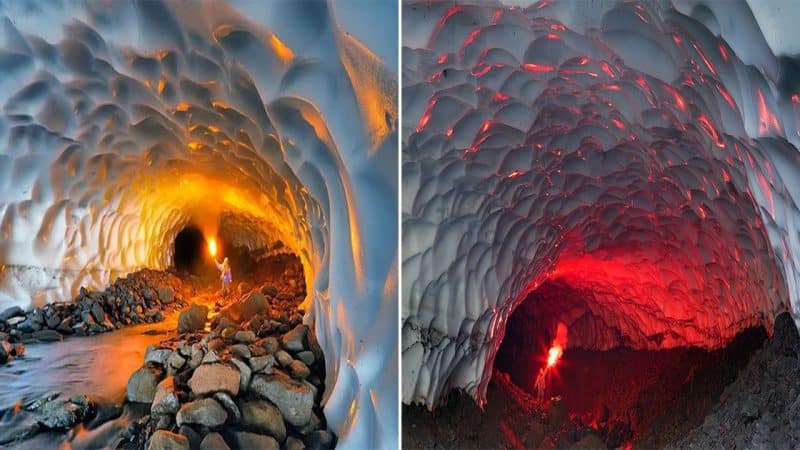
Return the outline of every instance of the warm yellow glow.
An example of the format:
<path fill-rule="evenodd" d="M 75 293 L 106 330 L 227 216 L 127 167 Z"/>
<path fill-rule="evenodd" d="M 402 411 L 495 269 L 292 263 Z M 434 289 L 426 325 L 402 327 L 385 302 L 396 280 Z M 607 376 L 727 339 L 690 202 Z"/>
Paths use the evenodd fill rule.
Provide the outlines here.
<path fill-rule="evenodd" d="M 208 239 L 208 247 L 209 253 L 212 257 L 216 257 L 217 253 L 217 245 L 216 240 L 213 236 Z"/>
<path fill-rule="evenodd" d="M 278 38 L 274 33 L 270 37 L 270 43 L 277 56 L 285 63 L 290 62 L 294 57 L 293 51 L 282 42 Z"/>
<path fill-rule="evenodd" d="M 563 351 L 561 347 L 556 345 L 549 349 L 547 364 L 548 369 L 549 368 L 555 365 L 563 354 Z"/>

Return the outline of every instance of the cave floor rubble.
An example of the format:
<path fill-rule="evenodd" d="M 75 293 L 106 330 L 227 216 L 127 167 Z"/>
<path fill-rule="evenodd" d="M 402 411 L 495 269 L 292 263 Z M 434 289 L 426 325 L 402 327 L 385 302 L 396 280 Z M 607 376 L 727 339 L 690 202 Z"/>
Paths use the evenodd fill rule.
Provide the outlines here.
<path fill-rule="evenodd" d="M 676 361 L 684 361 L 691 366 L 690 374 L 673 386 L 643 389 L 630 408 L 604 408 L 590 415 L 575 405 L 588 402 L 575 399 L 561 391 L 539 408 L 532 393 L 516 384 L 510 375 L 496 369 L 487 390 L 486 405 L 483 410 L 464 392 L 452 392 L 444 403 L 432 412 L 419 405 L 403 405 L 403 447 L 410 449 L 454 448 L 473 449 L 499 448 L 518 449 L 543 448 L 694 448 L 698 449 L 797 448 L 800 443 L 800 344 L 796 327 L 788 314 L 781 314 L 776 320 L 774 336 L 766 339 L 760 329 L 750 329 L 737 337 L 736 344 L 708 354 L 704 359 L 696 359 L 696 349 L 676 349 L 664 354 L 663 368 L 675 367 Z M 664 380 L 664 375 L 649 367 L 649 376 Z M 575 394 L 588 392 L 583 385 Z M 615 355 L 598 355 L 608 358 L 613 361 Z M 649 404 L 652 411 L 641 412 Z M 558 380 L 563 385 L 569 378 Z"/>
<path fill-rule="evenodd" d="M 102 317 L 115 328 L 94 330 L 101 335 L 48 343 L 34 337 L 35 330 L 14 333 L 11 351 L 29 341 L 42 361 L 49 357 L 41 350 L 49 345 L 63 346 L 113 338 L 115 334 L 137 333 L 140 338 L 124 339 L 139 347 L 134 355 L 122 358 L 124 378 L 113 377 L 111 395 L 94 396 L 92 392 L 50 392 L 24 398 L 0 410 L 0 447 L 31 448 L 66 446 L 77 449 L 105 447 L 133 449 L 200 448 L 334 448 L 337 437 L 328 429 L 321 406 L 324 390 L 325 370 L 324 357 L 311 328 L 303 323 L 302 311 L 297 309 L 307 295 L 302 266 L 295 255 L 278 255 L 270 258 L 259 273 L 250 273 L 247 282 L 239 282 L 230 294 L 221 296 L 215 286 L 204 287 L 194 279 L 156 272 L 129 277 L 139 289 L 131 296 L 142 305 L 142 312 L 152 309 L 163 313 L 149 316 L 144 325 L 115 324 L 115 295 L 80 292 L 86 300 L 77 306 L 42 307 L 41 316 L 45 317 L 86 308 L 91 316 L 93 304 L 103 305 Z M 23 374 L 27 356 L 20 352 L 0 373 L 12 379 Z M 13 325 L 30 320 L 26 312 L 11 311 L 9 317 L 25 317 Z M 167 303 L 156 300 L 168 287 L 173 298 Z M 102 380 L 88 380 L 87 385 L 102 384 Z M 88 326 L 85 335 L 94 334 Z"/>

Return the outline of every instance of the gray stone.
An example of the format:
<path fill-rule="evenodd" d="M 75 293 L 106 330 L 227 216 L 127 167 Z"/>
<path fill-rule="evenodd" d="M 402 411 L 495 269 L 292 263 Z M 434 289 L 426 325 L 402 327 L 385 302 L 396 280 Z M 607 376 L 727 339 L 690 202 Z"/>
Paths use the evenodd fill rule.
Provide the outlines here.
<path fill-rule="evenodd" d="M 750 420 L 754 420 L 760 417 L 760 409 L 756 401 L 752 398 L 748 398 L 744 403 L 742 407 L 741 414 L 743 418 Z"/>
<path fill-rule="evenodd" d="M 244 362 L 236 358 L 232 358 L 231 361 L 237 368 L 240 374 L 240 392 L 246 392 L 249 386 L 251 378 L 251 370 L 249 366 Z"/>
<path fill-rule="evenodd" d="M 192 332 L 201 330 L 205 327 L 205 323 L 209 312 L 208 307 L 203 305 L 193 304 L 179 314 L 178 323 L 178 332 L 181 333 Z"/>
<path fill-rule="evenodd" d="M 309 368 L 302 362 L 298 360 L 294 360 L 289 366 L 289 370 L 292 376 L 299 379 L 305 379 L 309 376 L 311 372 Z"/>
<path fill-rule="evenodd" d="M 160 348 L 154 345 L 149 345 L 146 350 L 145 359 L 145 363 L 156 363 L 160 365 L 165 367 L 172 353 L 172 349 Z"/>
<path fill-rule="evenodd" d="M 170 356 L 168 360 L 168 365 L 173 368 L 178 369 L 182 368 L 186 363 L 186 359 L 181 356 L 178 352 L 173 352 Z"/>
<path fill-rule="evenodd" d="M 150 438 L 147 450 L 189 450 L 190 448 L 189 441 L 185 436 L 164 430 L 156 430 Z"/>
<path fill-rule="evenodd" d="M 236 432 L 233 436 L 236 448 L 245 449 L 274 450 L 279 450 L 279 443 L 272 436 L 266 436 L 248 432 Z"/>
<path fill-rule="evenodd" d="M 177 413 L 180 407 L 180 403 L 175 389 L 173 377 L 167 377 L 157 385 L 151 408 L 151 414 L 155 415 L 162 414 L 173 414 Z"/>
<path fill-rule="evenodd" d="M 263 346 L 268 354 L 273 354 L 280 350 L 280 345 L 278 340 L 274 337 L 270 336 L 270 337 L 265 338 L 263 342 Z"/>
<path fill-rule="evenodd" d="M 36 331 L 33 334 L 33 338 L 43 342 L 52 342 L 59 341 L 63 340 L 63 336 L 59 333 L 57 331 L 48 329 Z"/>
<path fill-rule="evenodd" d="M 203 439 L 200 445 L 200 450 L 230 450 L 230 447 L 226 443 L 223 438 L 219 433 L 213 432 L 206 435 Z"/>
<path fill-rule="evenodd" d="M 283 442 L 286 437 L 286 429 L 283 418 L 279 409 L 265 400 L 253 400 L 240 403 L 240 409 L 242 416 L 242 427 L 246 430 L 264 434 L 268 434 L 276 438 L 279 442 Z"/>
<path fill-rule="evenodd" d="M 235 341 L 243 343 L 248 344 L 255 342 L 256 338 L 254 331 L 239 331 L 235 333 L 234 338 Z"/>
<path fill-rule="evenodd" d="M 183 405 L 178 412 L 176 418 L 176 423 L 180 426 L 187 424 L 193 424 L 205 426 L 211 428 L 217 427 L 225 423 L 228 416 L 226 411 L 217 401 L 212 398 L 204 398 Z"/>
<path fill-rule="evenodd" d="M 285 448 L 287 450 L 303 450 L 305 449 L 305 445 L 301 440 L 291 436 L 287 438 Z"/>
<path fill-rule="evenodd" d="M 275 353 L 275 357 L 278 363 L 282 367 L 288 367 L 292 362 L 294 360 L 290 354 L 285 351 L 281 350 Z"/>
<path fill-rule="evenodd" d="M 281 339 L 281 342 L 284 348 L 293 352 L 299 352 L 305 350 L 305 342 L 308 331 L 308 326 L 301 324 L 283 335 Z"/>
<path fill-rule="evenodd" d="M 314 363 L 315 359 L 314 355 L 312 351 L 302 351 L 297 354 L 298 359 L 300 359 L 305 365 L 310 366 Z"/>
<path fill-rule="evenodd" d="M 276 371 L 271 375 L 263 375 L 259 374 L 254 377 L 250 385 L 250 390 L 261 398 L 268 400 L 277 406 L 287 423 L 299 427 L 306 425 L 310 419 L 314 402 L 314 389 L 306 383 L 295 381 L 282 372 Z"/>
<path fill-rule="evenodd" d="M 272 355 L 253 357 L 249 359 L 250 366 L 253 372 L 263 372 L 267 374 L 272 373 L 272 369 L 276 362 L 275 357 Z"/>
<path fill-rule="evenodd" d="M 251 352 L 248 346 L 243 344 L 237 344 L 230 347 L 230 351 L 232 355 L 236 356 L 242 359 L 247 359 L 251 357 Z"/>
<path fill-rule="evenodd" d="M 241 315 L 240 319 L 243 321 L 247 321 L 257 314 L 264 312 L 267 310 L 268 303 L 264 295 L 256 291 L 249 293 L 240 306 Z"/>
<path fill-rule="evenodd" d="M 174 293 L 171 287 L 161 287 L 157 289 L 157 293 L 160 301 L 164 304 L 171 304 L 174 300 Z"/>
<path fill-rule="evenodd" d="M 105 319 L 105 313 L 102 307 L 99 302 L 94 302 L 91 308 L 91 313 L 95 320 L 95 321 L 100 323 L 104 321 Z"/>
<path fill-rule="evenodd" d="M 127 392 L 126 397 L 128 401 L 142 403 L 152 403 L 159 381 L 157 376 L 151 368 L 143 367 L 132 374 L 127 385 Z"/>
<path fill-rule="evenodd" d="M 38 421 L 44 428 L 64 430 L 71 428 L 86 419 L 90 414 L 92 406 L 88 399 L 84 396 L 77 396 L 67 400 L 63 400 L 55 398 L 46 401 L 37 408 L 38 417 Z"/>
<path fill-rule="evenodd" d="M 222 392 L 218 392 L 213 395 L 213 398 L 221 404 L 228 414 L 229 422 L 236 423 L 241 422 L 241 413 L 238 407 L 231 397 L 226 393 Z"/>
<path fill-rule="evenodd" d="M 205 353 L 205 354 L 202 359 L 202 364 L 207 364 L 216 363 L 220 361 L 220 359 L 217 354 L 215 350 L 210 350 Z"/>
<path fill-rule="evenodd" d="M 0 313 L 0 320 L 8 320 L 15 317 L 20 317 L 25 315 L 24 311 L 21 307 L 17 306 L 12 306 L 5 309 Z"/>
<path fill-rule="evenodd" d="M 188 383 L 190 388 L 195 395 L 203 395 L 215 392 L 223 391 L 235 396 L 239 393 L 241 378 L 240 373 L 235 369 L 225 364 L 215 363 L 211 364 L 202 364 L 196 369 Z"/>

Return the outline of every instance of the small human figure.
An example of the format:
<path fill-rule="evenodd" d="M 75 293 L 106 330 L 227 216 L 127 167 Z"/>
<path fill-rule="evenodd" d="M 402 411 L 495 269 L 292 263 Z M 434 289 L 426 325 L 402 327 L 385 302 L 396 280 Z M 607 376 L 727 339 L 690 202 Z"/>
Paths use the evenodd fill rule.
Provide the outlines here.
<path fill-rule="evenodd" d="M 220 270 L 221 276 L 220 276 L 222 284 L 222 295 L 227 295 L 230 289 L 230 284 L 232 280 L 232 276 L 229 261 L 226 256 L 221 264 L 216 259 L 214 259 L 217 269 Z"/>
<path fill-rule="evenodd" d="M 540 406 L 543 405 L 545 395 L 546 385 L 546 379 L 547 371 L 546 367 L 541 368 L 535 381 L 535 388 L 537 392 L 537 402 Z"/>

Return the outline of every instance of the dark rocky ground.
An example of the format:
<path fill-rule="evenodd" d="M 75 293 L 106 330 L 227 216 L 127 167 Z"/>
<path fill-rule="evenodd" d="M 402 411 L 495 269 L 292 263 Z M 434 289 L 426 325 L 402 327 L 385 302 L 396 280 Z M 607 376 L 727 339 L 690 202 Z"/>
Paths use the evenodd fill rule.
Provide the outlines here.
<path fill-rule="evenodd" d="M 584 381 L 566 373 L 552 385 L 573 386 L 539 408 L 530 392 L 518 386 L 508 375 L 497 370 L 488 388 L 486 409 L 482 411 L 465 393 L 452 393 L 445 404 L 432 413 L 420 406 L 403 406 L 403 449 L 580 448 L 680 448 L 715 449 L 766 448 L 800 448 L 800 339 L 791 318 L 785 313 L 777 318 L 773 337 L 765 340 L 756 329 L 741 334 L 730 346 L 715 352 L 702 352 L 695 349 L 678 349 L 665 352 L 649 352 L 651 360 L 630 351 L 565 354 L 564 359 L 591 367 Z M 570 395 L 588 397 L 590 392 L 605 396 L 604 403 L 612 406 L 592 409 L 596 402 L 570 398 Z M 604 372 L 618 373 L 636 374 L 634 378 L 619 377 L 615 385 Z M 631 367 L 624 367 L 623 360 L 632 360 Z"/>
<path fill-rule="evenodd" d="M 307 294 L 301 263 L 294 255 L 278 255 L 265 259 L 258 269 L 248 272 L 250 282 L 240 282 L 232 295 L 222 297 L 212 289 L 198 293 L 191 291 L 198 281 L 167 274 L 152 271 L 143 278 L 135 277 L 138 290 L 130 296 L 143 308 L 129 320 L 158 320 L 158 314 L 147 314 L 149 310 L 161 311 L 165 305 L 181 304 L 178 300 L 162 302 L 159 296 L 167 286 L 191 304 L 180 312 L 177 322 L 178 334 L 148 348 L 142 366 L 129 378 L 124 403 L 110 405 L 94 401 L 90 395 L 65 398 L 55 393 L 0 413 L 0 442 L 23 448 L 41 448 L 45 446 L 65 446 L 69 448 L 184 449 L 264 448 L 273 449 L 334 448 L 336 439 L 328 429 L 320 406 L 324 388 L 324 359 L 320 348 L 297 308 Z M 126 324 L 127 311 L 113 299 L 124 296 L 114 289 L 112 294 L 82 293 L 83 297 L 75 306 L 59 305 L 43 309 L 42 315 L 47 317 L 52 308 L 67 317 L 81 316 L 85 308 L 91 315 L 94 304 L 103 306 L 103 322 Z M 13 334 L 20 341 L 39 330 Z M 105 326 L 95 332 L 109 331 Z M 88 325 L 85 334 L 93 333 Z"/>
<path fill-rule="evenodd" d="M 82 287 L 78 296 L 70 302 L 55 303 L 25 311 L 19 307 L 10 307 L 0 313 L 0 365 L 24 354 L 24 344 L 37 341 L 57 341 L 71 335 L 84 336 L 111 331 L 133 324 L 158 322 L 164 319 L 164 315 L 185 305 L 183 299 L 193 297 L 195 290 L 191 283 L 186 283 L 174 274 L 164 271 L 142 270 L 118 279 L 105 291 L 91 292 Z"/>

